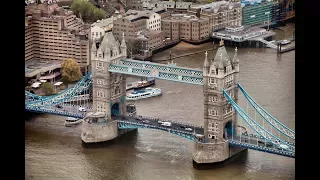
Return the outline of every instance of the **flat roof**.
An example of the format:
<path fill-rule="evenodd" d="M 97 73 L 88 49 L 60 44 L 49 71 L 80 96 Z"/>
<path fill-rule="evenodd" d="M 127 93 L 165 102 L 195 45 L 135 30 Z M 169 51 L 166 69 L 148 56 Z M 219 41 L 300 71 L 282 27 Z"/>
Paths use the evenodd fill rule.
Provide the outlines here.
<path fill-rule="evenodd" d="M 253 33 L 258 32 L 262 30 L 265 30 L 266 32 L 266 29 L 257 27 L 244 27 L 244 29 L 239 31 L 233 32 L 228 31 L 224 29 L 224 30 L 217 31 L 217 33 L 228 34 L 226 35 L 242 36 Z"/>
<path fill-rule="evenodd" d="M 38 75 L 36 74 L 44 73 L 48 71 L 53 70 L 59 68 L 61 68 L 61 61 L 53 60 L 46 61 L 36 60 L 30 60 L 25 62 L 25 77 L 30 77 L 28 78 Z"/>

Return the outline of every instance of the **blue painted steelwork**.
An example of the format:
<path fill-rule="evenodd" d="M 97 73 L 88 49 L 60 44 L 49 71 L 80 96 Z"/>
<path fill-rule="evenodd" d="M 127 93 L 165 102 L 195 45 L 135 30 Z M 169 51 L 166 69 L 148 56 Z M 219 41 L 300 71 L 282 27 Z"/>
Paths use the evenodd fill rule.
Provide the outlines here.
<path fill-rule="evenodd" d="M 41 96 L 35 95 L 34 98 L 35 96 L 38 100 L 51 99 L 52 99 L 58 96 L 63 96 L 65 94 L 69 94 L 79 88 L 82 88 L 82 83 L 89 80 L 90 82 L 91 80 L 91 72 L 90 72 L 79 81 L 74 85 L 68 88 L 63 91 L 51 96 Z M 36 103 L 33 101 L 26 101 L 26 104 L 31 103 Z M 25 92 L 26 96 L 28 93 L 26 90 Z"/>
<path fill-rule="evenodd" d="M 58 115 L 63 116 L 78 118 L 84 118 L 85 115 L 84 114 L 76 113 L 63 112 L 59 111 L 50 110 L 36 107 L 37 108 L 26 107 L 25 110 L 30 112 L 43 113 Z"/>
<path fill-rule="evenodd" d="M 237 147 L 242 147 L 255 150 L 260 151 L 266 152 L 270 153 L 284 156 L 288 157 L 295 158 L 295 153 L 283 150 L 279 150 L 265 147 L 253 145 L 252 144 L 244 143 L 236 141 L 228 140 L 228 142 L 230 145 L 239 146 Z"/>
<path fill-rule="evenodd" d="M 69 88 L 71 89 L 66 92 L 65 90 L 64 92 L 57 95 L 50 96 L 39 100 L 30 102 L 26 102 L 26 107 L 41 107 L 50 105 L 55 104 L 59 104 L 81 93 L 89 88 L 92 84 L 92 80 L 90 76 L 90 74 L 89 74 L 83 78 L 74 88 Z"/>
<path fill-rule="evenodd" d="M 248 93 L 245 90 L 239 83 L 238 86 L 241 91 L 244 95 L 247 100 L 248 100 L 250 104 L 265 120 L 275 128 L 283 134 L 288 137 L 294 140 L 295 138 L 295 132 L 289 128 L 284 125 L 279 121 L 267 112 L 258 104 L 254 101 L 252 97 L 250 97 Z"/>
<path fill-rule="evenodd" d="M 160 79 L 175 81 L 180 82 L 201 85 L 203 85 L 203 71 L 199 69 L 195 69 L 189 68 L 179 67 L 168 64 L 168 65 L 153 63 L 144 61 L 128 60 L 120 60 L 119 63 L 115 64 L 110 64 L 109 69 L 110 73 L 111 72 L 126 74 L 131 75 L 148 77 L 152 77 Z"/>
<path fill-rule="evenodd" d="M 169 128 L 165 128 L 165 127 L 151 125 L 139 123 L 135 123 L 127 121 L 117 120 L 118 122 L 118 128 L 121 129 L 127 129 L 144 128 L 155 129 L 165 131 L 182 137 L 190 140 L 198 142 L 197 141 L 197 140 L 194 135 L 194 134 L 177 130 Z"/>
<path fill-rule="evenodd" d="M 237 112 L 244 121 L 258 134 L 263 137 L 267 141 L 273 144 L 277 147 L 281 148 L 280 145 L 284 144 L 288 146 L 290 150 L 287 151 L 294 152 L 295 150 L 295 146 L 293 146 L 285 141 L 282 140 L 272 134 L 257 123 L 242 110 L 233 100 L 224 89 L 223 92 L 223 93 L 229 102 Z"/>

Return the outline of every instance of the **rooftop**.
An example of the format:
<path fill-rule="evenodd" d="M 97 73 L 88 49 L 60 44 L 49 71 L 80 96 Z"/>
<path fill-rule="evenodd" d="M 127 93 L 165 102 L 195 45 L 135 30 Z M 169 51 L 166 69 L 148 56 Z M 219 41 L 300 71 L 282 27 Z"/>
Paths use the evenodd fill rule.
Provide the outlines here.
<path fill-rule="evenodd" d="M 266 29 L 257 27 L 244 27 L 244 29 L 239 31 L 233 32 L 228 31 L 224 29 L 224 30 L 217 31 L 217 33 L 219 33 L 231 35 L 238 36 L 242 36 L 253 33 L 261 31 L 266 31 Z M 229 28 L 231 27 L 226 27 Z"/>
<path fill-rule="evenodd" d="M 202 18 L 198 18 L 198 17 L 194 15 L 180 14 L 173 14 L 169 17 L 167 17 L 162 20 L 165 21 L 173 21 L 177 22 L 186 21 L 195 21 L 199 22 L 206 21 L 209 19 Z"/>
<path fill-rule="evenodd" d="M 91 26 L 97 26 L 103 28 L 104 28 L 109 25 L 112 24 L 113 24 L 113 22 L 114 18 L 112 17 L 110 18 L 99 20 L 98 21 L 93 23 Z"/>
<path fill-rule="evenodd" d="M 38 75 L 36 74 L 44 73 L 48 71 L 53 70 L 59 68 L 61 68 L 61 61 L 57 61 L 53 60 L 49 61 L 35 60 L 30 60 L 25 62 L 25 77 L 32 77 Z"/>

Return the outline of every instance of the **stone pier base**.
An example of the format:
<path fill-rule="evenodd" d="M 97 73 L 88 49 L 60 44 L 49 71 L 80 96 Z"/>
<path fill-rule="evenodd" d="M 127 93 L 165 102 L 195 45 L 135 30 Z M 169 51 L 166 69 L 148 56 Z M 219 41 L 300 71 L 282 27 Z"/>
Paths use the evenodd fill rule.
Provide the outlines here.
<path fill-rule="evenodd" d="M 91 123 L 83 122 L 82 125 L 82 129 L 81 138 L 84 144 L 85 143 L 97 143 L 109 141 L 114 139 L 130 131 L 134 130 L 136 129 L 118 130 L 118 128 L 117 121 L 111 121 L 110 123 L 104 124 Z"/>
<path fill-rule="evenodd" d="M 198 170 L 211 169 L 222 167 L 229 163 L 238 153 L 243 151 L 247 149 L 243 148 L 235 147 L 229 145 L 227 141 L 223 142 L 217 143 L 195 143 L 195 149 L 193 155 L 193 167 Z"/>

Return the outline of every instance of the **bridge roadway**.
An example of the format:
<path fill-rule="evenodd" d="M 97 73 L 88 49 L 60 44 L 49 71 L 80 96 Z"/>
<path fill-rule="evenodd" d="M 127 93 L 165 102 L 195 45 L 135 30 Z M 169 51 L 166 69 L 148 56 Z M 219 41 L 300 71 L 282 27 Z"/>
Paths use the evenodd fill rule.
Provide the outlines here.
<path fill-rule="evenodd" d="M 71 105 L 58 104 L 61 105 L 61 108 L 55 107 L 57 106 L 53 104 L 53 105 L 41 107 L 37 107 L 29 108 L 26 107 L 26 110 L 34 112 L 40 112 L 54 114 L 66 116 L 79 118 L 80 117 L 84 117 L 86 113 L 92 111 L 91 107 L 86 107 L 85 106 L 87 112 L 80 112 L 79 109 L 80 105 L 69 106 Z M 85 107 L 84 106 L 81 106 L 81 107 Z"/>
<path fill-rule="evenodd" d="M 172 121 L 159 119 L 158 118 L 154 118 L 138 116 L 112 116 L 112 119 L 115 120 L 120 120 L 129 122 L 134 123 L 141 124 L 149 126 L 154 126 L 160 128 L 158 129 L 165 128 L 172 130 L 179 131 L 186 133 L 199 134 L 203 135 L 204 134 L 204 130 L 202 127 L 196 126 L 190 124 L 179 122 Z M 167 126 L 161 125 L 162 124 L 157 121 L 166 122 L 171 122 L 171 126 Z M 186 130 L 186 128 L 190 128 L 193 130 Z"/>

